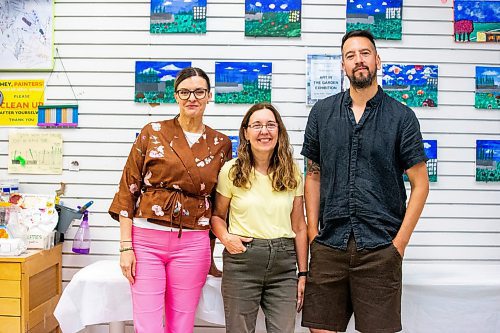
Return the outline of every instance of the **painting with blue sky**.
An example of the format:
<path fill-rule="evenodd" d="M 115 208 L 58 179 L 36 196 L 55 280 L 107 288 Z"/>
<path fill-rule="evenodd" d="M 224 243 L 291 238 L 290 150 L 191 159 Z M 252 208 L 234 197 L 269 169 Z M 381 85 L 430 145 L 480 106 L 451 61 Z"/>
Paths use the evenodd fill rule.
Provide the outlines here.
<path fill-rule="evenodd" d="M 438 165 L 437 154 L 437 140 L 423 140 L 424 150 L 428 160 L 426 163 L 429 179 L 430 182 L 437 182 L 437 169 Z M 405 172 L 404 177 L 405 182 L 409 180 Z"/>
<path fill-rule="evenodd" d="M 402 37 L 402 0 L 372 0 L 368 1 L 362 0 L 347 0 L 346 11 L 346 31 L 357 30 L 370 30 L 376 39 L 383 39 L 400 40 Z"/>
<path fill-rule="evenodd" d="M 177 73 L 184 68 L 191 66 L 191 62 L 178 62 L 156 61 L 136 61 L 135 70 L 135 94 L 134 101 L 141 103 L 150 103 L 154 104 L 161 103 L 175 103 L 174 92 L 174 83 Z"/>
<path fill-rule="evenodd" d="M 456 42 L 491 42 L 496 43 L 500 42 L 500 1 L 496 0 L 479 0 L 472 1 L 454 0 L 454 37 Z"/>
<path fill-rule="evenodd" d="M 271 102 L 272 72 L 272 63 L 268 62 L 215 62 L 215 103 L 238 104 L 252 104 L 262 102 Z"/>
<path fill-rule="evenodd" d="M 229 136 L 230 142 L 231 140 L 232 150 L 232 158 L 236 158 L 238 156 L 237 152 L 239 145 L 239 135 L 235 135 L 237 136 Z"/>
<path fill-rule="evenodd" d="M 413 65 L 391 64 L 383 64 L 382 69 L 382 85 L 386 93 L 409 107 L 438 107 L 438 65 Z"/>
<path fill-rule="evenodd" d="M 476 66 L 476 73 L 475 78 L 476 82 L 475 101 L 475 107 L 479 109 L 500 109 L 500 67 L 492 67 Z"/>
<path fill-rule="evenodd" d="M 151 0 L 150 27 L 150 33 L 206 33 L 206 14 L 207 4 L 206 0 Z"/>
<path fill-rule="evenodd" d="M 500 140 L 476 140 L 476 181 L 485 182 L 500 182 Z"/>
<path fill-rule="evenodd" d="M 301 33 L 301 0 L 245 0 L 245 36 L 262 37 L 300 37 Z"/>

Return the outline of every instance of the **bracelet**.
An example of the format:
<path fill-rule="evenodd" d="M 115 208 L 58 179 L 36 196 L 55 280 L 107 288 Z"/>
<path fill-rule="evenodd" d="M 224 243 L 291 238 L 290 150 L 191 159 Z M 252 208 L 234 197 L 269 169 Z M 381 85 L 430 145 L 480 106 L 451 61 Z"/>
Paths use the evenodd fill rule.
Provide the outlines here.
<path fill-rule="evenodd" d="M 123 248 L 120 248 L 119 251 L 120 253 L 128 251 L 132 251 L 135 249 L 132 247 L 127 247 Z"/>
<path fill-rule="evenodd" d="M 309 272 L 310 271 L 300 271 L 302 272 L 298 272 L 297 277 L 303 277 L 301 276 L 307 277 Z"/>

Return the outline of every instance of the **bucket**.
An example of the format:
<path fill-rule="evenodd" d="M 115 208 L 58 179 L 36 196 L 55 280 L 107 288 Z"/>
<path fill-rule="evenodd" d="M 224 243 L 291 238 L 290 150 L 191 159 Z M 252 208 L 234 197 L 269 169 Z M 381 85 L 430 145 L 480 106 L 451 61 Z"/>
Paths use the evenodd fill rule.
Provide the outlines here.
<path fill-rule="evenodd" d="M 56 229 L 58 232 L 62 234 L 66 232 L 69 227 L 74 219 L 80 220 L 83 216 L 83 213 L 79 213 L 77 210 L 60 205 L 56 204 L 55 207 L 59 214 L 58 225 L 57 223 Z"/>

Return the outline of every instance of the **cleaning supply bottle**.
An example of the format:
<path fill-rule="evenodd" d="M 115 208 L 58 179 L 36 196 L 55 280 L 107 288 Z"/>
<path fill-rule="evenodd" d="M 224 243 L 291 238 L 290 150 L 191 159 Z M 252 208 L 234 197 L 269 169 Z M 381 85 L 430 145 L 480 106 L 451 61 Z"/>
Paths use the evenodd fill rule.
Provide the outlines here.
<path fill-rule="evenodd" d="M 88 221 L 88 212 L 86 209 L 83 213 L 83 217 L 82 221 L 74 238 L 73 243 L 72 251 L 75 253 L 84 254 L 89 254 L 90 250 L 90 242 L 91 244 L 90 231 Z"/>

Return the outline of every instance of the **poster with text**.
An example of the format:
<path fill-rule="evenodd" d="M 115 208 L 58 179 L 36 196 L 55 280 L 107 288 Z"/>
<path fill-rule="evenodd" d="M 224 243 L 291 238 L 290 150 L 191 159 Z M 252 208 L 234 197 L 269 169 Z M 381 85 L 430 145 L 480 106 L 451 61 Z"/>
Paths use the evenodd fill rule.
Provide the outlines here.
<path fill-rule="evenodd" d="M 369 1 L 357 0 L 347 0 L 346 13 L 346 31 L 357 30 L 368 30 L 373 34 L 376 39 L 380 39 L 401 40 L 402 36 L 402 0 L 373 0 Z"/>
<path fill-rule="evenodd" d="M 479 109 L 500 109 L 500 67 L 490 67 L 476 66 L 475 80 L 476 84 L 475 97 L 475 107 Z"/>
<path fill-rule="evenodd" d="M 62 153 L 63 143 L 62 134 L 58 133 L 13 132 L 9 134 L 8 173 L 38 174 L 62 174 Z"/>
<path fill-rule="evenodd" d="M 135 72 L 135 90 L 134 101 L 140 103 L 150 103 L 154 104 L 165 103 L 175 103 L 174 90 L 174 83 L 177 73 L 183 69 L 191 66 L 191 62 L 179 62 L 157 61 L 136 61 Z"/>
<path fill-rule="evenodd" d="M 382 87 L 387 94 L 404 104 L 410 107 L 438 107 L 438 65 L 413 65 L 391 64 L 382 64 Z"/>
<path fill-rule="evenodd" d="M 53 0 L 1 0 L 0 5 L 0 70 L 15 70 L 19 71 L 28 70 L 51 70 L 53 66 Z"/>
<path fill-rule="evenodd" d="M 215 103 L 238 104 L 253 104 L 263 102 L 271 102 L 272 72 L 272 63 L 268 62 L 215 62 Z"/>
<path fill-rule="evenodd" d="M 206 20 L 207 0 L 151 0 L 150 31 L 152 33 L 206 33 Z"/>
<path fill-rule="evenodd" d="M 473 1 L 465 0 L 455 0 L 453 5 L 454 13 L 454 38 L 456 42 L 500 43 L 500 0 L 477 0 Z"/>
<path fill-rule="evenodd" d="M 344 77 L 342 67 L 342 62 L 341 55 L 317 55 L 309 54 L 307 58 L 306 85 L 307 83 L 307 104 L 312 105 L 319 100 L 343 91 Z"/>
<path fill-rule="evenodd" d="M 43 104 L 44 98 L 44 80 L 0 80 L 0 126 L 37 126 L 38 120 L 38 106 Z"/>
<path fill-rule="evenodd" d="M 262 37 L 300 37 L 301 33 L 301 0 L 245 0 L 245 36 Z"/>

